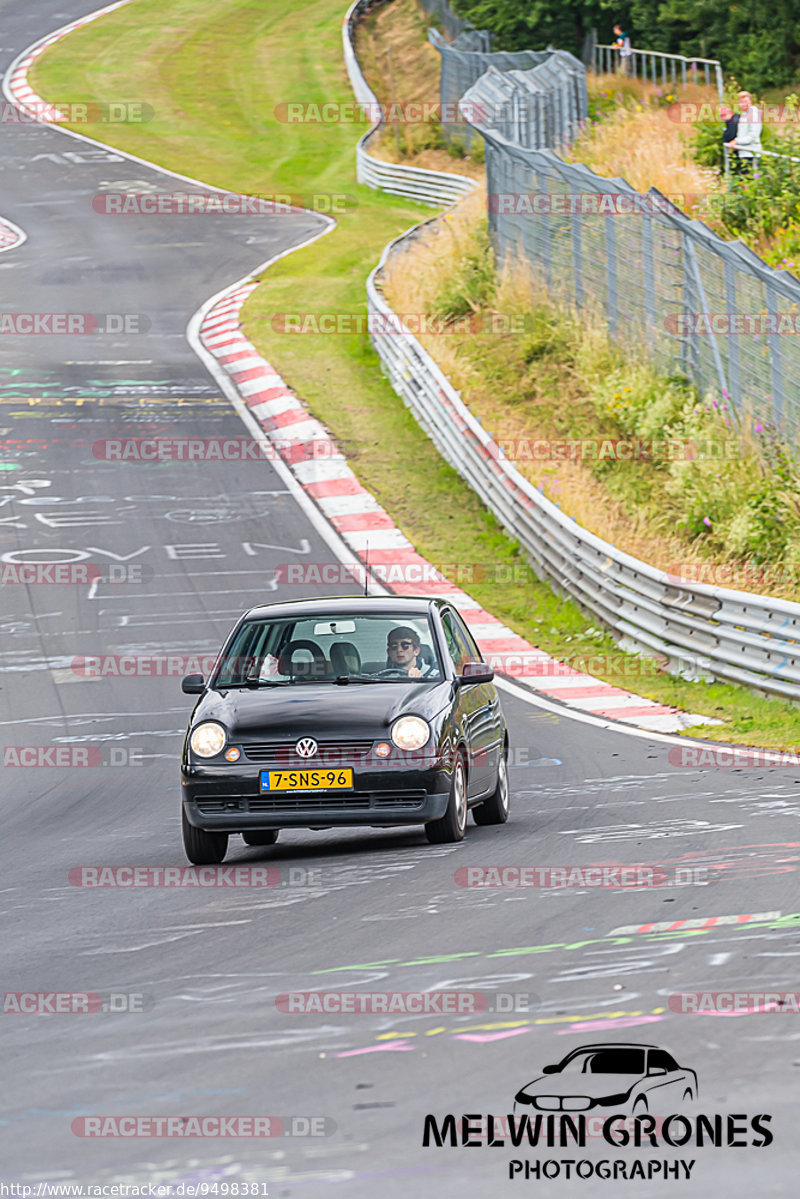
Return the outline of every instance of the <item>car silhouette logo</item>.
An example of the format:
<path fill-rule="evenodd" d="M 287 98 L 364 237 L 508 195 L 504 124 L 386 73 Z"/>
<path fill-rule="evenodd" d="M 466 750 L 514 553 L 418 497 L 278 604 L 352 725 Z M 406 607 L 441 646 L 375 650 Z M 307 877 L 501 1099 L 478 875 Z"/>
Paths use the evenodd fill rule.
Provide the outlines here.
<path fill-rule="evenodd" d="M 635 1115 L 674 1109 L 676 1105 L 694 1101 L 698 1094 L 697 1075 L 691 1068 L 680 1066 L 670 1054 L 656 1046 L 630 1043 L 603 1043 L 583 1046 L 573 1050 L 559 1063 L 546 1066 L 540 1075 L 516 1093 L 515 1112 L 527 1108 L 548 1112 L 578 1112 L 597 1108 L 629 1112 Z"/>
<path fill-rule="evenodd" d="M 295 751 L 297 755 L 303 758 L 310 758 L 316 755 L 318 750 L 317 742 L 311 738 L 303 738 L 296 743 L 295 747 Z"/>

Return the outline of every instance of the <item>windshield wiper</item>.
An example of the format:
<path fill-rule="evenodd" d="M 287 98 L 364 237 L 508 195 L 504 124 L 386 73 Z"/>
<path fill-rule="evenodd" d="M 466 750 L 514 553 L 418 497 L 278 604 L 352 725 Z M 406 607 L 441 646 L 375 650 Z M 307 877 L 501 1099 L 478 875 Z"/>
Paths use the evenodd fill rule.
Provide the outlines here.
<path fill-rule="evenodd" d="M 289 680 L 269 679 L 271 678 L 260 679 L 256 677 L 248 677 L 245 681 L 225 683 L 218 682 L 216 685 L 219 689 L 232 689 L 268 687 L 280 687 L 289 685 Z"/>
<path fill-rule="evenodd" d="M 363 683 L 376 683 L 386 681 L 370 675 L 354 674 L 347 674 L 336 677 L 333 681 L 336 685 L 345 685 L 352 682 Z"/>

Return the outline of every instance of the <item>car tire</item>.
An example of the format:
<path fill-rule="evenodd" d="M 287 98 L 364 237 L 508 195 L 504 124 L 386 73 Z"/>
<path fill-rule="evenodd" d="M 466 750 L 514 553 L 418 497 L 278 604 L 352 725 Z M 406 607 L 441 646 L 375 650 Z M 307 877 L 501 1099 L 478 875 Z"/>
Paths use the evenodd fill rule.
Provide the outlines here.
<path fill-rule="evenodd" d="M 266 846 L 274 844 L 278 839 L 280 830 L 274 829 L 272 830 L 261 830 L 242 833 L 242 837 L 248 846 Z"/>
<path fill-rule="evenodd" d="M 507 821 L 509 812 L 509 792 L 506 749 L 504 748 L 498 767 L 497 785 L 493 794 L 486 800 L 471 810 L 476 825 L 482 826 L 502 824 Z"/>
<path fill-rule="evenodd" d="M 682 1102 L 692 1102 L 694 1099 L 694 1095 L 691 1089 L 687 1088 L 684 1092 Z"/>
<path fill-rule="evenodd" d="M 642 1114 L 647 1114 L 649 1110 L 646 1098 L 640 1096 L 633 1105 L 632 1114 L 634 1116 Z"/>
<path fill-rule="evenodd" d="M 228 846 L 228 832 L 210 832 L 192 826 L 187 819 L 185 811 L 182 811 L 182 829 L 183 843 L 186 855 L 190 862 L 195 865 L 215 865 L 223 862 Z"/>
<path fill-rule="evenodd" d="M 466 771 L 463 758 L 460 753 L 456 759 L 448 804 L 444 816 L 425 825 L 425 830 L 428 841 L 433 844 L 453 843 L 463 840 L 465 834 L 467 814 L 467 792 Z"/>

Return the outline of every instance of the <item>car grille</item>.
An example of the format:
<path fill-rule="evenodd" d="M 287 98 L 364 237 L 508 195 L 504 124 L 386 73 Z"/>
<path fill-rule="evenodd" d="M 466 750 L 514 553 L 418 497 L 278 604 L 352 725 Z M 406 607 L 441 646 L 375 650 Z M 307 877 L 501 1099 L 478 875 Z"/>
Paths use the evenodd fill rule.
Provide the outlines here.
<path fill-rule="evenodd" d="M 405 810 L 419 809 L 425 801 L 426 791 L 419 790 L 370 792 L 285 793 L 281 795 L 243 798 L 237 801 L 237 813 L 250 814 L 282 811 L 287 812 L 323 810 L 378 810 L 388 807 Z M 228 799 L 204 798 L 197 801 L 198 810 L 205 814 L 232 813 Z"/>
<path fill-rule="evenodd" d="M 318 741 L 318 753 L 311 758 L 302 758 L 294 752 L 294 742 L 255 742 L 242 744 L 244 755 L 248 760 L 268 765 L 288 768 L 302 766 L 309 768 L 325 766 L 336 766 L 348 763 L 358 764 L 364 761 L 372 751 L 374 740 L 362 740 L 348 741 Z"/>
<path fill-rule="evenodd" d="M 592 1105 L 592 1101 L 589 1097 L 577 1096 L 568 1097 L 546 1096 L 540 1096 L 534 1099 L 533 1104 L 537 1109 L 547 1111 L 579 1111 L 589 1109 Z"/>
<path fill-rule="evenodd" d="M 249 800 L 249 808 L 250 812 L 265 812 L 333 809 L 342 810 L 370 809 L 370 798 L 368 794 L 347 793 L 343 795 L 334 793 L 323 795 L 289 795 L 280 797 Z"/>

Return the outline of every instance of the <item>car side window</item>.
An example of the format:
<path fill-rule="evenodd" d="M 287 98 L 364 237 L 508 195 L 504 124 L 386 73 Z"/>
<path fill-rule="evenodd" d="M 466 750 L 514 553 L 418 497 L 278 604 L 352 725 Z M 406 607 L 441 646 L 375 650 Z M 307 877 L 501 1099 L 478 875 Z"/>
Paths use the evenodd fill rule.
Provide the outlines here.
<path fill-rule="evenodd" d="M 472 652 L 456 626 L 454 614 L 448 610 L 442 614 L 442 624 L 448 651 L 457 672 L 460 673 L 465 662 L 472 660 Z"/>
<path fill-rule="evenodd" d="M 669 1073 L 677 1069 L 676 1064 L 669 1054 L 662 1050 L 650 1050 L 648 1062 L 648 1070 L 655 1068 L 665 1068 Z"/>
<path fill-rule="evenodd" d="M 470 656 L 468 660 L 475 661 L 483 661 L 482 655 L 474 639 L 463 621 L 457 613 L 453 612 L 452 615 L 454 630 L 461 640 L 466 646 Z"/>

